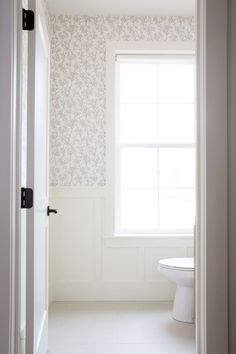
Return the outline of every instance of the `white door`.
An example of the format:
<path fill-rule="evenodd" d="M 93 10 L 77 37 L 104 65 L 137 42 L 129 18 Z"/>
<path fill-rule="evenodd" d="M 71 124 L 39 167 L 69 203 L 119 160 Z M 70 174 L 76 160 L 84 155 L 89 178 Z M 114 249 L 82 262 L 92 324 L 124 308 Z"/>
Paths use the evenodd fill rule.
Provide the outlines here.
<path fill-rule="evenodd" d="M 27 160 L 27 187 L 33 188 L 34 194 L 34 204 L 33 208 L 27 211 L 27 237 L 26 298 L 26 354 L 46 354 L 48 345 L 47 343 L 48 321 L 48 219 L 47 215 L 48 197 L 48 123 L 49 79 L 49 42 L 46 27 L 39 0 L 29 1 L 29 9 L 33 10 L 35 14 L 35 26 L 34 30 L 29 32 L 28 51 L 28 117 L 27 146 L 28 151 Z"/>

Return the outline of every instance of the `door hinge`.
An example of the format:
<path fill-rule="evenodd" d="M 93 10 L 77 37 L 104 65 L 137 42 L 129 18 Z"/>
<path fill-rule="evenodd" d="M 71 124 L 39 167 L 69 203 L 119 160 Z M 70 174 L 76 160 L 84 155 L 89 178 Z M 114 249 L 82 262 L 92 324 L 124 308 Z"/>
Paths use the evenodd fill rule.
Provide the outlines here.
<path fill-rule="evenodd" d="M 34 12 L 32 10 L 28 10 L 22 9 L 22 26 L 23 30 L 32 31 L 34 28 Z"/>
<path fill-rule="evenodd" d="M 22 186 L 21 191 L 21 208 L 23 208 L 28 209 L 33 207 L 33 190 L 30 188 L 23 188 Z"/>

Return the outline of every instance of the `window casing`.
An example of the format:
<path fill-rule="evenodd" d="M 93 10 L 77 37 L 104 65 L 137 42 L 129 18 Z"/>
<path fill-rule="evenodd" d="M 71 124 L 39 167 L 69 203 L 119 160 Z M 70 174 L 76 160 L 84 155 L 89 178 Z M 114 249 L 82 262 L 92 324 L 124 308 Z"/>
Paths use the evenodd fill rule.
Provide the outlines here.
<path fill-rule="evenodd" d="M 114 184 L 115 194 L 114 231 L 116 235 L 192 234 L 195 217 L 195 78 L 195 61 L 193 55 L 170 55 L 118 55 L 116 61 L 115 90 L 115 143 Z"/>

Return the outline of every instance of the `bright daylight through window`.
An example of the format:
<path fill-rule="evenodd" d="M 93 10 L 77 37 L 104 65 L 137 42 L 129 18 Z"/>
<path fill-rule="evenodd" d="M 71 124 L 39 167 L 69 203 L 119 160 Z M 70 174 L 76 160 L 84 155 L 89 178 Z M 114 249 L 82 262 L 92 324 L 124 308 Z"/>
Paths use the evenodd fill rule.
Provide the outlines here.
<path fill-rule="evenodd" d="M 173 55 L 119 55 L 116 61 L 116 95 L 115 156 L 115 233 L 128 235 L 141 234 L 192 234 L 195 217 L 195 62 L 193 56 Z"/>

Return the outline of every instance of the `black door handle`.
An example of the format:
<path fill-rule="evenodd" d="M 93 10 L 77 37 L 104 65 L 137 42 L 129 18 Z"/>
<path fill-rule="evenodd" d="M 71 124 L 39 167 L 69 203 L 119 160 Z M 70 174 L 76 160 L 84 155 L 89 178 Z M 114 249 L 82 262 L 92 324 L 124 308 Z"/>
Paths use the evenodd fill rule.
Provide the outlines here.
<path fill-rule="evenodd" d="M 48 206 L 47 209 L 47 216 L 50 216 L 50 212 L 51 213 L 57 214 L 57 209 L 50 209 L 50 206 Z"/>

